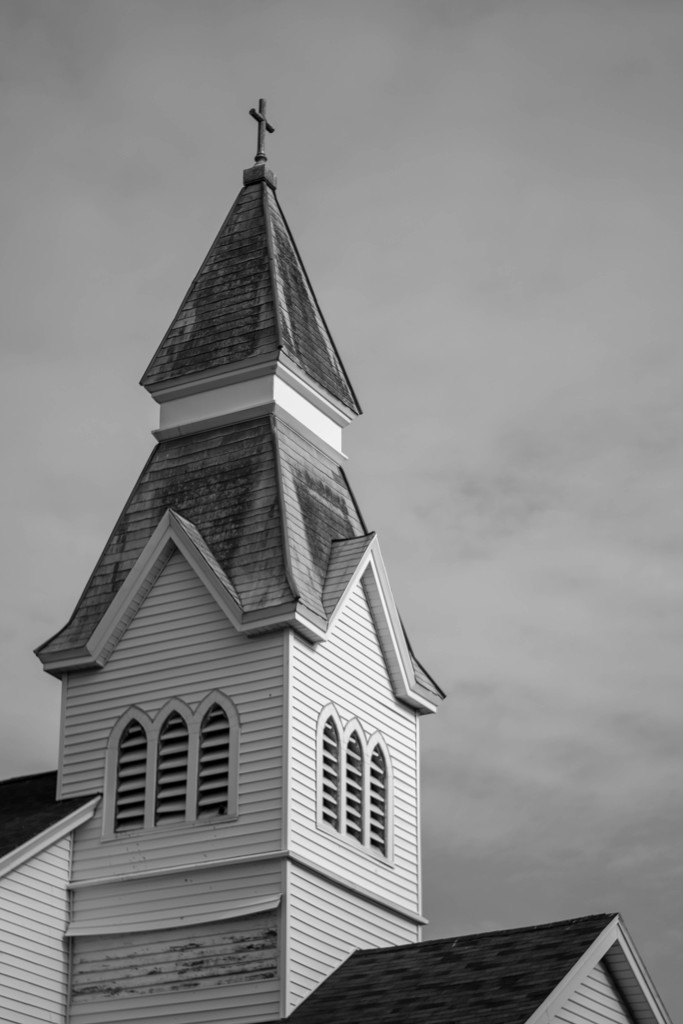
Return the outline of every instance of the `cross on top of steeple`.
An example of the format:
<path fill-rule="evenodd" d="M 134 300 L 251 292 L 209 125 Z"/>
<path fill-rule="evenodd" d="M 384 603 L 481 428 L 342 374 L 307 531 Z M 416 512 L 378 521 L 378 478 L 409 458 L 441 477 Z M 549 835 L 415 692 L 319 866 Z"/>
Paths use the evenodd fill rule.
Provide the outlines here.
<path fill-rule="evenodd" d="M 251 108 L 249 113 L 258 123 L 257 152 L 255 158 L 255 163 L 265 163 L 267 159 L 265 151 L 265 131 L 272 133 L 276 130 L 268 121 L 266 117 L 266 100 L 262 98 L 259 101 L 259 109 Z"/>

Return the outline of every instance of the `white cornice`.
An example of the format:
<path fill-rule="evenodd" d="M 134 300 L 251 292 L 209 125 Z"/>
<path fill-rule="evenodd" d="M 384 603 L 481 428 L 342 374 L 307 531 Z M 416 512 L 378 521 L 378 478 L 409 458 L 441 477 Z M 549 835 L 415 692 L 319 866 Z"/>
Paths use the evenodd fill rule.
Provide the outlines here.
<path fill-rule="evenodd" d="M 237 419 L 262 415 L 266 412 L 282 413 L 292 418 L 326 446 L 338 454 L 342 454 L 342 428 L 352 419 L 285 366 L 278 364 L 274 371 L 264 372 L 264 366 L 258 367 L 259 371 L 223 382 L 218 387 L 214 379 L 210 387 L 202 389 L 197 387 L 182 394 L 169 395 L 165 400 L 160 400 L 160 413 L 159 428 L 154 435 L 161 439 L 203 430 Z"/>

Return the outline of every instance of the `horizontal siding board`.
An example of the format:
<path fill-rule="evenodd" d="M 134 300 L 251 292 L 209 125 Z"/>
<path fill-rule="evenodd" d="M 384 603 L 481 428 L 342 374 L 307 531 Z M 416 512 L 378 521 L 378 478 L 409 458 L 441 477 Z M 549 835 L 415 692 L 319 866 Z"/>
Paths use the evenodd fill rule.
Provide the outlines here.
<path fill-rule="evenodd" d="M 414 911 L 419 910 L 417 787 L 417 716 L 395 698 L 362 583 L 358 584 L 348 599 L 329 639 L 314 650 L 295 636 L 292 641 L 291 752 L 292 782 L 290 821 L 292 849 L 332 873 L 366 889 L 371 878 L 371 888 L 378 896 Z M 392 767 L 393 853 L 391 865 L 345 837 L 317 826 L 317 767 L 316 732 L 321 710 L 331 702 L 345 724 L 357 718 L 367 738 L 379 731 L 387 745 Z"/>
<path fill-rule="evenodd" d="M 217 899 L 239 902 L 254 896 L 277 895 L 281 890 L 281 871 L 279 862 L 275 860 L 248 864 L 235 864 L 195 870 L 157 877 L 114 881 L 107 884 L 95 885 L 76 890 L 73 895 L 73 924 L 83 924 L 95 921 L 112 921 L 125 918 L 136 923 L 145 916 L 158 918 L 165 912 L 170 919 L 186 911 L 200 913 L 203 908 L 208 911 L 214 909 Z"/>
<path fill-rule="evenodd" d="M 65 836 L 50 847 L 16 868 L 0 881 L 0 1019 L 19 1023 L 37 1021 L 61 1024 L 65 1019 L 68 962 L 65 932 L 68 921 L 69 899 L 67 888 L 70 860 L 71 836 Z"/>
<path fill-rule="evenodd" d="M 554 1017 L 554 1024 L 631 1024 L 631 1018 L 626 1010 L 609 974 L 602 963 L 598 963 L 569 997 L 563 1007 Z"/>
<path fill-rule="evenodd" d="M 196 1000 L 191 992 L 174 993 L 173 997 L 163 1000 L 150 1007 L 146 1000 L 131 998 L 126 999 L 126 1024 L 209 1024 L 227 1024 L 225 990 L 223 987 L 214 998 L 204 997 L 201 1007 L 196 1005 Z M 277 981 L 269 982 L 269 991 L 264 991 L 265 982 L 257 986 L 250 1001 L 247 984 L 239 987 L 243 990 L 236 999 L 236 990 L 230 991 L 229 1018 L 230 1024 L 261 1024 L 265 1021 L 279 1021 L 279 991 Z M 74 1005 L 69 1021 L 78 1021 L 84 1024 L 121 1024 L 121 1011 L 109 1001 Z"/>
<path fill-rule="evenodd" d="M 105 754 L 110 731 L 124 711 L 137 704 L 153 719 L 173 695 L 182 698 L 192 710 L 215 688 L 232 698 L 240 718 L 239 813 L 237 819 L 220 822 L 180 823 L 114 837 L 102 835 L 102 809 L 78 832 L 73 869 L 75 881 L 141 869 L 146 871 L 181 866 L 184 861 L 219 859 L 228 848 L 233 857 L 279 850 L 282 844 L 282 809 L 283 634 L 273 634 L 252 638 L 238 634 L 180 554 L 175 552 L 160 575 L 103 669 L 70 675 L 67 686 L 62 777 L 62 797 L 101 792 L 105 783 Z"/>
<path fill-rule="evenodd" d="M 415 941 L 420 937 L 418 928 L 384 909 L 368 903 L 360 897 L 341 889 L 330 882 L 308 872 L 296 865 L 291 865 L 289 870 L 287 914 L 288 918 L 288 944 L 289 1002 L 287 1013 L 291 1011 L 357 948 L 372 948 Z"/>

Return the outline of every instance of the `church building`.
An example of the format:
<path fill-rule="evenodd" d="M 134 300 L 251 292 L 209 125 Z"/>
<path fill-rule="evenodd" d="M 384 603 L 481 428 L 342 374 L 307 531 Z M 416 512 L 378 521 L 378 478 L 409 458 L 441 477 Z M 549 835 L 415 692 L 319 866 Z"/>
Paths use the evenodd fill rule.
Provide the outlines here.
<path fill-rule="evenodd" d="M 260 101 L 256 161 L 141 381 L 160 409 L 156 443 L 66 626 L 36 650 L 44 669 L 62 683 L 58 770 L 0 782 L 0 1020 L 21 1024 L 259 1024 L 290 1019 L 295 1024 L 428 1024 L 671 1024 L 618 914 L 606 914 L 504 931 L 422 942 L 418 737 L 421 716 L 437 712 L 445 695 L 416 657 L 397 612 L 377 536 L 368 531 L 346 476 L 342 431 L 361 411 L 279 203 L 275 176 L 266 166 L 265 133 L 272 130 Z"/>

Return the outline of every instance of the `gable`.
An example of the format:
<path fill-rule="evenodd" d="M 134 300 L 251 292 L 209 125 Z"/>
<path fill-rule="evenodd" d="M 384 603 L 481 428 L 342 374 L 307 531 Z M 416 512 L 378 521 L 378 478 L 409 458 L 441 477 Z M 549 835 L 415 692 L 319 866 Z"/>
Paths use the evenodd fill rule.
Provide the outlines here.
<path fill-rule="evenodd" d="M 553 1024 L 633 1024 L 633 1019 L 626 1008 L 604 961 L 601 961 L 593 967 L 578 985 L 562 1007 L 552 1018 Z"/>
<path fill-rule="evenodd" d="M 263 684 L 274 695 L 282 679 L 282 639 L 275 634 L 250 639 L 236 630 L 180 551 L 174 550 L 133 616 L 104 667 L 68 674 L 63 726 L 64 736 L 61 774 L 62 796 L 102 791 L 107 747 L 113 728 L 125 712 L 136 706 L 153 719 L 172 698 L 178 698 L 194 709 L 214 688 L 240 698 L 251 687 L 255 695 Z"/>
<path fill-rule="evenodd" d="M 326 639 L 332 635 L 338 620 L 359 583 L 362 583 L 384 661 L 397 699 L 422 713 L 430 713 L 436 710 L 444 695 L 414 656 L 398 613 L 376 535 L 367 534 L 363 536 L 333 542 L 327 564 L 323 600 L 328 621 Z"/>

